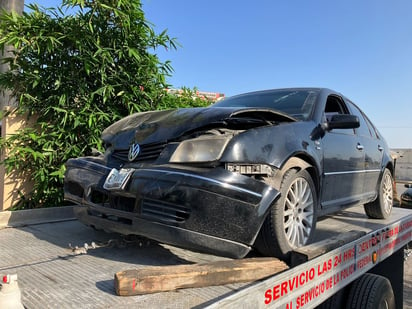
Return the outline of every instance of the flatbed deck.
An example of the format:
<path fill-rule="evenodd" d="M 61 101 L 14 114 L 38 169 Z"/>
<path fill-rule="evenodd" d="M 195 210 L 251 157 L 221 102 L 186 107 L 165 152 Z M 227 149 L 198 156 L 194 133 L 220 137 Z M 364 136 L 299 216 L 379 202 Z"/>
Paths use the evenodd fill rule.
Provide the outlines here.
<path fill-rule="evenodd" d="M 38 224 L 0 229 L 0 274 L 10 274 L 17 273 L 22 295 L 22 303 L 27 308 L 194 308 L 203 308 L 254 284 L 255 283 L 233 284 L 200 288 L 191 288 L 170 292 L 124 297 L 116 296 L 114 288 L 114 273 L 124 270 L 156 265 L 173 265 L 195 263 L 202 263 L 228 259 L 221 257 L 197 253 L 139 238 L 123 238 L 116 235 L 93 230 L 73 219 L 59 222 Z M 318 222 L 316 242 L 354 230 L 369 233 L 382 228 L 412 214 L 410 210 L 395 208 L 389 220 L 367 220 L 362 207 L 354 207 L 325 218 Z M 93 241 L 101 247 L 89 250 L 84 254 L 78 249 L 75 253 L 69 246 L 81 246 L 85 243 L 91 244 Z M 411 294 L 404 293 L 404 308 L 409 308 Z M 411 281 L 408 277 L 405 281 L 406 288 Z"/>

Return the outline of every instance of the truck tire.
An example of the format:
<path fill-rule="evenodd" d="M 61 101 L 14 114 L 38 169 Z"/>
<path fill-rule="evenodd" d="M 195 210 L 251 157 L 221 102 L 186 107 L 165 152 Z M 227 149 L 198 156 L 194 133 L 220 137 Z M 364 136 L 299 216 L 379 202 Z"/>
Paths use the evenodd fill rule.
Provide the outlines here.
<path fill-rule="evenodd" d="M 347 307 L 349 309 L 395 309 L 395 299 L 391 284 L 387 278 L 374 274 L 366 273 L 354 281 L 351 286 L 349 291 Z"/>
<path fill-rule="evenodd" d="M 377 197 L 374 201 L 364 205 L 365 212 L 369 218 L 380 219 L 385 219 L 389 217 L 391 213 L 393 205 L 393 180 L 391 172 L 385 168 L 378 189 L 378 193 Z"/>
<path fill-rule="evenodd" d="M 259 252 L 266 256 L 274 256 L 284 260 L 288 260 L 292 250 L 305 245 L 311 241 L 314 233 L 316 222 L 317 195 L 314 183 L 309 173 L 303 169 L 300 170 L 293 168 L 285 173 L 281 182 L 279 190 L 281 194 L 280 198 L 273 204 L 262 226 L 255 244 Z M 268 181 L 270 185 L 270 178 Z"/>
<path fill-rule="evenodd" d="M 346 303 L 348 291 L 347 287 L 340 289 L 337 293 L 330 297 L 320 305 L 315 308 L 320 309 L 342 309 L 346 308 Z"/>

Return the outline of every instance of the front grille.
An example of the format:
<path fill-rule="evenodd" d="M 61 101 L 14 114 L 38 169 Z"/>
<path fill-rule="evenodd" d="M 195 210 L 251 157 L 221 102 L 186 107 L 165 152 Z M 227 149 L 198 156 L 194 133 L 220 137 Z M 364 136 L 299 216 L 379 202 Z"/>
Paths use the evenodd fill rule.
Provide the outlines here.
<path fill-rule="evenodd" d="M 169 223 L 181 223 L 188 219 L 190 215 L 190 209 L 182 206 L 164 202 L 156 200 L 144 199 L 142 202 L 141 211 L 141 215 L 146 218 L 157 221 L 161 221 Z"/>
<path fill-rule="evenodd" d="M 115 209 L 130 212 L 134 212 L 135 206 L 135 198 L 126 197 L 120 196 L 111 196 L 110 199 L 110 206 Z"/>
<path fill-rule="evenodd" d="M 134 212 L 135 206 L 135 198 L 120 196 L 113 195 L 109 195 L 99 190 L 92 189 L 89 198 L 90 202 L 105 207 L 123 211 L 130 212 Z"/>
<path fill-rule="evenodd" d="M 82 198 L 83 198 L 84 192 L 83 187 L 79 184 L 75 182 L 69 181 L 64 184 L 64 191 L 77 197 Z"/>
<path fill-rule="evenodd" d="M 138 155 L 134 161 L 132 162 L 152 161 L 156 160 L 159 156 L 167 144 L 166 142 L 160 142 L 162 143 L 157 143 L 142 145 L 140 145 L 140 151 Z M 112 153 L 112 157 L 119 160 L 124 161 L 128 161 L 128 157 L 129 149 L 117 149 Z"/>
<path fill-rule="evenodd" d="M 117 216 L 113 215 L 108 215 L 99 211 L 88 209 L 87 211 L 88 215 L 95 217 L 101 218 L 102 219 L 111 221 L 124 224 L 131 225 L 133 224 L 133 221 L 131 219 Z"/>

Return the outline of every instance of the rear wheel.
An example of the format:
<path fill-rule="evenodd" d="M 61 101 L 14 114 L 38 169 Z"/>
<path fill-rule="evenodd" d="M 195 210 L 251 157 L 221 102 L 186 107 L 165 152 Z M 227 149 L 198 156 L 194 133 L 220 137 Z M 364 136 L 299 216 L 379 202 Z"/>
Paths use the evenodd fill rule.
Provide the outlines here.
<path fill-rule="evenodd" d="M 313 181 L 309 173 L 305 170 L 290 169 L 285 173 L 280 186 L 280 191 L 281 195 L 277 202 L 272 206 L 259 234 L 256 244 L 257 249 L 264 255 L 273 256 L 283 259 L 288 259 L 291 251 L 308 243 L 312 238 L 316 223 L 316 213 L 317 195 Z"/>
<path fill-rule="evenodd" d="M 330 297 L 325 301 L 323 303 L 316 307 L 316 309 L 342 309 L 346 308 L 347 292 L 347 287 L 340 289 L 337 293 Z"/>
<path fill-rule="evenodd" d="M 393 180 L 391 172 L 386 168 L 383 173 L 381 181 L 379 185 L 378 191 L 378 195 L 375 201 L 364 205 L 365 212 L 368 217 L 378 219 L 384 219 L 389 217 L 391 213 L 393 205 Z"/>
<path fill-rule="evenodd" d="M 366 273 L 352 283 L 348 297 L 348 301 L 347 308 L 356 309 L 390 309 L 395 308 L 395 299 L 392 287 L 390 282 L 387 278 L 374 274 Z"/>

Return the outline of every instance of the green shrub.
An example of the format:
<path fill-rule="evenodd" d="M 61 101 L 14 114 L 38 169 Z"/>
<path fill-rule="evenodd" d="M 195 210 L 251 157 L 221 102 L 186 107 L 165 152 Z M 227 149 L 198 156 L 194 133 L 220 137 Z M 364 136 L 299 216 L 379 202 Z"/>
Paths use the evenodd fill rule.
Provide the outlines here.
<path fill-rule="evenodd" d="M 33 4 L 29 5 L 30 12 L 25 12 L 20 16 L 13 13 L 2 12 L 0 16 L 0 47 L 2 51 L 12 48 L 12 56 L 4 59 L 11 69 L 0 75 L 0 88 L 10 90 L 18 102 L 18 111 L 32 117 L 36 115 L 35 127 L 27 127 L 6 139 L 0 139 L 0 146 L 7 149 L 7 156 L 4 162 L 7 172 L 29 174 L 35 185 L 29 197 L 23 195 L 17 209 L 63 205 L 62 185 L 65 169 L 64 164 L 69 158 L 92 154 L 93 149 L 102 150 L 101 131 L 110 124 L 130 113 L 183 106 L 204 106 L 208 101 L 193 98 L 189 89 L 181 96 L 175 96 L 165 93 L 166 79 L 173 71 L 169 61 L 161 62 L 154 52 L 159 48 L 176 49 L 176 41 L 164 31 L 156 34 L 151 24 L 146 20 L 139 0 L 64 0 L 59 8 L 42 8 Z"/>

